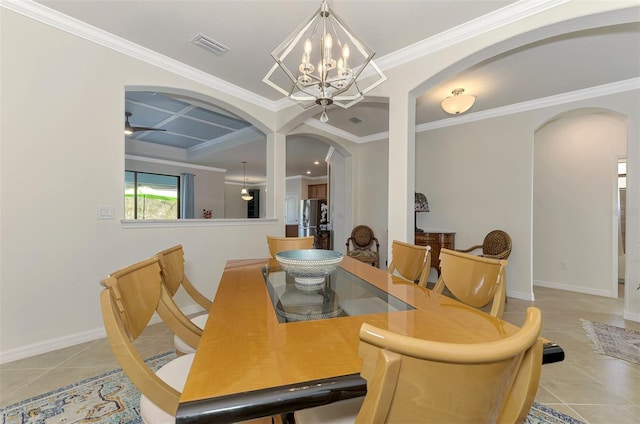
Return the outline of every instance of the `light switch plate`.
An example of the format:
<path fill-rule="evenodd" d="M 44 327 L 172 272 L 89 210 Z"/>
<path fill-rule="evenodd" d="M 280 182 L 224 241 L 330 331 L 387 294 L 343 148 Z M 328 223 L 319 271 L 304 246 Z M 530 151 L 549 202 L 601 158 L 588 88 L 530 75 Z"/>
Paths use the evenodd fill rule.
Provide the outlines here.
<path fill-rule="evenodd" d="M 98 219 L 114 219 L 114 207 L 112 206 L 99 206 L 97 215 Z"/>

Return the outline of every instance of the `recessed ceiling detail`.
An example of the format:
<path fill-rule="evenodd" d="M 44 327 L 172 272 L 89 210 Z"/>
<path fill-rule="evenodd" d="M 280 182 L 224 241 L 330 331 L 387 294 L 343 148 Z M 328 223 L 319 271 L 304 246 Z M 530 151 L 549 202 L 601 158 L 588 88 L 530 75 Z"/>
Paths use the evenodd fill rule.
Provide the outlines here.
<path fill-rule="evenodd" d="M 218 42 L 200 33 L 191 40 L 192 44 L 200 47 L 218 56 L 221 56 L 225 53 L 231 49 Z"/>

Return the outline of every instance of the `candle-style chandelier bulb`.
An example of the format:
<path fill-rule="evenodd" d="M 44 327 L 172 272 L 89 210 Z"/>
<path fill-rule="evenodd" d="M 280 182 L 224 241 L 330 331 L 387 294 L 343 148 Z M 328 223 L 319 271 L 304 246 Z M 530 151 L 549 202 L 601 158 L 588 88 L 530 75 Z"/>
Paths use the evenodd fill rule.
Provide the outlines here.
<path fill-rule="evenodd" d="M 327 122 L 326 107 L 334 103 L 341 107 L 346 108 L 358 102 L 370 91 L 387 79 L 372 60 L 375 53 L 366 43 L 348 29 L 340 19 L 330 8 L 326 0 L 322 1 L 320 8 L 279 46 L 271 53 L 276 63 L 262 80 L 293 100 L 304 102 L 312 101 L 323 107 L 321 122 Z M 366 76 L 369 82 L 363 85 L 361 75 Z M 369 78 L 375 74 L 378 78 Z"/>

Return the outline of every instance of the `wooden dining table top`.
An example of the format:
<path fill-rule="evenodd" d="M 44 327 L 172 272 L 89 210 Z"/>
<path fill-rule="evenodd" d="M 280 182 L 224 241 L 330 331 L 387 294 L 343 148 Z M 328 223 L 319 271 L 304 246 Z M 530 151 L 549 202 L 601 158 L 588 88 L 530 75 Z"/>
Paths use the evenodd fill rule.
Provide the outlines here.
<path fill-rule="evenodd" d="M 362 324 L 366 323 L 398 333 L 428 340 L 459 343 L 489 342 L 509 336 L 517 331 L 518 327 L 458 302 L 346 256 L 339 267 L 413 307 L 415 309 L 285 323 L 279 321 L 265 282 L 264 269 L 276 264 L 270 259 L 232 260 L 227 262 L 187 380 L 180 399 L 176 422 L 199 422 L 189 408 L 197 404 L 200 411 L 206 411 L 210 403 L 212 409 L 216 400 L 231 399 L 231 408 L 243 409 L 242 399 L 248 394 L 283 388 L 286 394 L 317 380 L 325 381 L 346 376 L 358 376 L 362 363 L 358 355 L 359 331 Z M 225 422 L 224 413 L 214 418 L 210 417 L 201 422 Z M 278 408 L 264 408 L 264 415 L 272 415 Z M 253 412 L 247 415 L 236 415 L 231 421 L 257 414 Z M 246 403 L 257 403 L 254 399 Z"/>

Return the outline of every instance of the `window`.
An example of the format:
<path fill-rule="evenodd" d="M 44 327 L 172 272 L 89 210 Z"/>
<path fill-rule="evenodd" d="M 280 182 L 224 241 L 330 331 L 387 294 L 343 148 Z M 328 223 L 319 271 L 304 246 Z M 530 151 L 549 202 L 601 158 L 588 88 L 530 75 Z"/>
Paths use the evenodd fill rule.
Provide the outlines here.
<path fill-rule="evenodd" d="M 125 171 L 125 219 L 179 219 L 179 177 L 177 176 L 147 173 L 132 171 Z"/>

